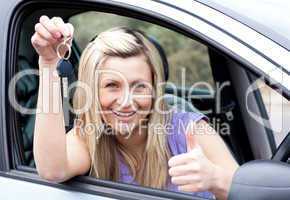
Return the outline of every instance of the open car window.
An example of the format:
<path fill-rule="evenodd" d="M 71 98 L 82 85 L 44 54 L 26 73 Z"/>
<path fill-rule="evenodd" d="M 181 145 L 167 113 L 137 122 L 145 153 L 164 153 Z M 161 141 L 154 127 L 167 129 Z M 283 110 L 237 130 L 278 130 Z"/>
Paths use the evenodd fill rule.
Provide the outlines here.
<path fill-rule="evenodd" d="M 101 32 L 110 28 L 117 26 L 126 26 L 138 29 L 157 40 L 166 53 L 169 65 L 169 78 L 170 86 L 168 90 L 168 94 L 175 95 L 180 98 L 188 100 L 189 106 L 191 103 L 187 96 L 183 96 L 180 91 L 185 90 L 189 91 L 193 94 L 204 91 L 205 94 L 214 93 L 214 81 L 210 64 L 207 46 L 188 37 L 167 28 L 137 19 L 125 17 L 119 15 L 93 11 L 88 11 L 70 15 L 69 14 L 65 20 L 73 24 L 75 30 L 74 34 L 73 51 L 70 60 L 77 72 L 78 70 L 78 64 L 82 51 L 90 40 Z M 38 69 L 37 62 L 38 58 L 35 51 L 31 52 L 26 51 L 26 47 L 32 45 L 28 42 L 34 30 L 31 24 L 31 17 L 34 21 L 41 16 L 39 13 L 32 14 L 22 23 L 18 55 L 18 71 L 33 69 Z M 35 168 L 35 164 L 33 156 L 33 139 L 35 116 L 34 114 L 26 114 L 18 113 L 17 117 L 18 121 L 18 130 L 20 135 L 19 139 L 21 140 L 20 144 L 22 147 L 23 165 Z M 28 75 L 20 79 L 17 84 L 16 91 L 17 98 L 23 107 L 32 109 L 36 107 L 39 81 L 37 75 Z M 201 95 L 199 101 L 205 101 L 203 107 L 212 106 L 213 101 L 206 99 L 203 100 Z M 70 121 L 74 119 L 74 114 L 70 113 Z M 73 94 L 70 95 L 72 101 Z M 194 87 L 190 90 L 193 85 Z"/>
<path fill-rule="evenodd" d="M 77 72 L 78 70 L 78 64 L 82 51 L 90 40 L 100 32 L 116 26 L 127 26 L 141 30 L 158 41 L 161 46 L 166 53 L 169 65 L 169 81 L 173 86 L 168 90 L 168 94 L 175 95 L 187 100 L 191 104 L 190 99 L 180 93 L 181 90 L 187 90 L 197 82 L 202 84 L 195 86 L 196 90 L 191 89 L 191 93 L 203 91 L 206 94 L 215 92 L 214 81 L 210 64 L 207 46 L 197 41 L 182 34 L 164 27 L 140 20 L 119 15 L 93 11 L 79 12 L 67 10 L 63 9 L 56 13 L 66 13 L 64 20 L 73 24 L 75 29 L 73 46 L 71 47 L 74 49 L 70 60 Z M 21 26 L 17 62 L 17 71 L 34 70 L 38 70 L 38 57 L 35 51 L 27 51 L 28 46 L 32 49 L 30 42 L 30 38 L 34 30 L 33 24 L 41 15 L 47 13 L 44 9 L 42 12 L 35 12 L 26 17 Z M 34 169 L 35 165 L 33 154 L 33 139 L 35 118 L 35 114 L 25 114 L 18 112 L 16 117 L 17 121 L 18 140 L 20 160 L 18 162 L 21 166 L 25 166 Z M 16 88 L 16 97 L 19 104 L 25 108 L 32 109 L 36 107 L 38 91 L 38 86 L 39 82 L 37 74 L 23 76 L 17 83 Z M 212 106 L 212 101 L 205 99 L 206 101 L 202 107 Z M 74 115 L 70 113 L 70 120 L 74 119 Z M 198 100 L 202 102 L 202 96 Z M 47 11 L 48 15 L 52 11 Z M 73 95 L 71 94 L 71 101 Z"/>

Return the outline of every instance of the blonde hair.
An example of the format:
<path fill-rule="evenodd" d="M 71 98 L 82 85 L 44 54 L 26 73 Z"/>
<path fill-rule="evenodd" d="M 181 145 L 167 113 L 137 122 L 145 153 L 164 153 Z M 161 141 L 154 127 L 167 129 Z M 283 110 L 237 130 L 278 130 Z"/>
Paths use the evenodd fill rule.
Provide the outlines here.
<path fill-rule="evenodd" d="M 119 160 L 118 153 L 122 156 L 126 164 L 128 165 L 133 177 L 140 185 L 162 189 L 166 187 L 168 183 L 168 168 L 167 163 L 170 156 L 165 129 L 162 134 L 154 132 L 154 124 L 161 124 L 164 128 L 169 118 L 165 115 L 157 112 L 153 112 L 149 115 L 148 120 L 147 139 L 144 156 L 145 160 L 144 166 L 140 166 L 140 158 L 132 153 L 121 147 L 113 135 L 104 134 L 103 123 L 101 116 L 99 113 L 100 107 L 98 104 L 98 81 L 96 81 L 95 72 L 104 58 L 111 56 L 116 56 L 124 58 L 133 56 L 144 55 L 153 73 L 153 85 L 155 92 L 155 99 L 164 95 L 164 87 L 157 86 L 157 83 L 164 82 L 164 71 L 161 58 L 156 48 L 143 33 L 124 27 L 117 27 L 101 33 L 91 42 L 87 46 L 84 50 L 81 57 L 79 67 L 79 81 L 83 82 L 90 86 L 95 91 L 92 104 L 88 111 L 78 116 L 85 123 L 93 123 L 96 128 L 90 133 L 85 135 L 92 163 L 91 166 L 90 175 L 103 179 L 108 179 L 114 181 L 118 181 L 120 177 L 119 166 Z M 74 98 L 74 108 L 79 109 L 87 99 L 81 93 L 80 89 L 77 88 Z M 161 110 L 166 110 L 166 104 L 161 100 L 158 105 Z"/>

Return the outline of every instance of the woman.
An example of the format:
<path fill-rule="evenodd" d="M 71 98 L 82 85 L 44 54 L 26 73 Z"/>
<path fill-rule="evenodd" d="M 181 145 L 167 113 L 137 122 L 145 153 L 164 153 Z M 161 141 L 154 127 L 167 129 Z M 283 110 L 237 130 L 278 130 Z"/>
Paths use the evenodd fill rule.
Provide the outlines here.
<path fill-rule="evenodd" d="M 75 176 L 89 173 L 93 177 L 169 190 L 189 192 L 199 196 L 211 197 L 213 193 L 218 199 L 226 199 L 234 172 L 238 166 L 227 149 L 222 140 L 207 123 L 205 118 L 202 114 L 173 112 L 168 109 L 163 99 L 164 89 L 161 84 L 164 80 L 164 72 L 160 56 L 156 48 L 144 34 L 127 28 L 115 28 L 104 32 L 87 45 L 81 56 L 79 67 L 79 81 L 90 88 L 92 100 L 87 110 L 78 113 L 77 122 L 72 130 L 65 134 L 63 113 L 50 111 L 37 113 L 35 125 L 34 146 L 34 154 L 37 170 L 40 176 L 51 181 L 62 182 Z M 51 19 L 43 15 L 35 26 L 35 32 L 31 39 L 33 46 L 39 55 L 40 82 L 38 103 L 37 107 L 40 109 L 46 106 L 42 95 L 44 90 L 54 91 L 49 99 L 60 99 L 60 91 L 55 89 L 55 82 L 61 81 L 55 74 L 56 65 L 59 60 L 56 51 L 57 47 L 63 40 L 63 36 L 73 38 L 73 28 L 71 24 L 65 24 L 61 18 L 55 17 Z M 83 89 L 78 88 L 74 98 L 74 109 L 80 111 L 90 99 Z M 46 73 L 51 74 L 52 78 L 48 82 L 43 80 Z M 55 101 L 49 101 L 49 108 L 55 108 Z M 61 54 L 65 54 L 66 50 L 62 50 Z"/>

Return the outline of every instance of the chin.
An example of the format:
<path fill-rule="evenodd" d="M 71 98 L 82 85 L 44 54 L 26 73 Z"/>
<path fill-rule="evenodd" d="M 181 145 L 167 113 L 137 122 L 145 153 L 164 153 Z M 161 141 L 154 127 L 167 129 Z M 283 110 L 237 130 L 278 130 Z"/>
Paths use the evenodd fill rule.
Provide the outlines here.
<path fill-rule="evenodd" d="M 137 127 L 138 127 L 136 123 L 124 123 L 120 122 L 122 123 L 118 122 L 120 123 L 115 123 L 115 126 L 114 124 L 113 128 L 117 135 L 118 134 L 119 134 L 123 136 L 127 136 L 132 134 Z"/>

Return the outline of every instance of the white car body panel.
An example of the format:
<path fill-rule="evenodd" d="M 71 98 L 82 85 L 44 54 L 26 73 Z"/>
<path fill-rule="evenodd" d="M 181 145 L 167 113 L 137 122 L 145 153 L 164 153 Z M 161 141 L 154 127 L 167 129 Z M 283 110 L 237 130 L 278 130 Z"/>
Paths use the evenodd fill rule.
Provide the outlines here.
<path fill-rule="evenodd" d="M 10 178 L 0 177 L 0 199 L 5 200 L 31 200 L 35 199 L 40 200 L 53 200 L 57 199 L 66 200 L 88 200 L 86 199 L 95 200 L 112 200 L 112 198 L 103 197 L 85 193 L 75 191 L 65 190 L 53 187 L 51 187 L 34 183 L 28 182 L 23 181 Z"/>

